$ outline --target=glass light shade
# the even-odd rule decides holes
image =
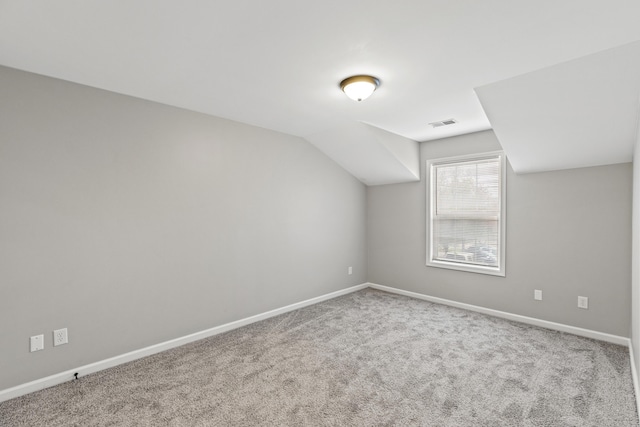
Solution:
[[[354,76],[341,81],[341,88],[348,97],[356,101],[361,101],[369,97],[376,89],[379,84],[378,79],[370,76]]]

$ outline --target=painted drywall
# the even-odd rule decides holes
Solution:
[[[632,231],[632,259],[631,263],[632,267],[632,293],[631,302],[632,308],[631,323],[630,327],[631,331],[631,339],[633,350],[636,372],[640,372],[640,121],[639,119],[636,135],[636,139],[633,157],[633,188]]]
[[[0,390],[9,387],[365,282],[366,277],[365,186],[310,144],[300,138],[24,72],[0,66],[0,306]],[[52,330],[68,327],[70,344],[52,348]],[[45,335],[45,350],[29,353],[29,336]]]
[[[426,213],[425,164],[427,159],[498,150],[500,146],[492,130],[421,144],[422,181],[418,183],[396,184],[367,188],[367,202],[368,280],[374,283],[507,312],[621,336],[629,337],[631,286],[631,227],[632,167],[630,163],[523,175],[515,175],[509,165],[507,175],[507,191],[506,278],[426,267]],[[589,310],[577,309],[578,295],[589,297]],[[534,289],[543,290],[543,301],[533,301]]]
[[[304,137],[366,185],[378,185],[392,183],[419,181],[419,148],[417,142],[394,134],[361,122],[352,122],[339,127],[330,129]]]

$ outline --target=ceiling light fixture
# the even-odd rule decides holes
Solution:
[[[357,75],[345,79],[340,83],[340,87],[345,94],[350,98],[356,101],[361,101],[369,97],[376,89],[380,85],[380,81],[374,77],[366,75]]]

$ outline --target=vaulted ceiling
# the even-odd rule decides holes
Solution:
[[[417,180],[416,141],[424,141],[493,128],[517,173],[630,161],[637,123],[640,86],[640,3],[636,0],[565,0],[561,1],[465,0],[342,1],[258,0],[114,0],[101,2],[74,0],[0,0],[0,64],[296,135],[307,139],[368,185]],[[345,77],[362,73],[374,75],[383,83],[370,99],[358,103],[346,98],[337,85]],[[454,118],[455,125],[434,128],[428,123]]]

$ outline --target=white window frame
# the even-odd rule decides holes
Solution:
[[[428,160],[426,164],[427,190],[427,251],[426,266],[433,267],[476,273],[499,276],[505,277],[506,241],[506,159],[502,151],[489,152]],[[449,262],[434,258],[433,229],[435,213],[435,180],[434,178],[435,166],[446,164],[451,164],[493,158],[498,158],[500,163],[500,196],[499,239],[498,264],[496,267],[479,265],[467,264],[456,262]]]

